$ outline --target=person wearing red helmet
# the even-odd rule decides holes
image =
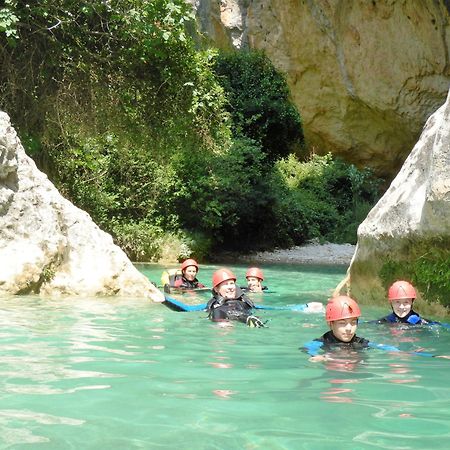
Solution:
[[[261,269],[256,267],[252,267],[247,270],[246,275],[247,285],[248,286],[244,289],[250,292],[263,292],[267,287],[261,285],[264,279],[263,273]]]
[[[263,327],[264,325],[260,319],[252,314],[252,310],[254,306],[253,302],[246,296],[240,287],[236,286],[236,276],[229,269],[223,268],[214,272],[212,279],[212,293],[213,295],[206,308],[209,317],[212,321],[219,322],[236,320],[245,323],[249,326],[254,327]]]
[[[200,283],[196,277],[199,270],[198,263],[193,259],[186,259],[181,265],[181,277],[177,278],[174,282],[174,287],[180,289],[191,289],[204,288],[205,286],[201,283]]]
[[[356,333],[358,325],[358,320],[361,315],[360,308],[355,300],[347,296],[340,295],[329,300],[326,307],[325,318],[329,326],[330,330],[318,338],[306,344],[303,348],[310,356],[310,362],[337,360],[341,363],[344,353],[354,365],[356,356],[358,356],[356,352],[369,347],[374,347],[379,349],[397,352],[400,351],[398,348],[381,344],[374,344],[363,338],[357,336]],[[326,354],[319,354],[320,349],[324,350]]]
[[[417,296],[415,288],[409,282],[402,280],[398,280],[389,287],[388,294],[388,298],[393,312],[384,317],[375,321],[377,323],[392,323],[390,324],[400,323],[412,325],[419,325],[423,324],[427,325],[434,324],[440,324],[438,323],[421,317],[418,313],[413,310],[414,301]]]
[[[310,361],[324,361],[330,358],[326,355],[319,355],[318,350],[323,347],[328,352],[334,349],[347,349],[351,351],[368,347],[369,341],[363,338],[356,336],[356,332],[358,324],[358,319],[361,315],[360,309],[356,301],[347,296],[338,296],[329,300],[326,307],[325,318],[329,326],[330,330],[315,340],[305,345],[305,349],[311,357]]]

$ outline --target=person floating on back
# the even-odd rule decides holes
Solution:
[[[314,362],[321,361],[328,361],[337,358],[332,354],[339,354],[340,358],[344,349],[351,355],[358,351],[369,348],[375,348],[392,352],[401,352],[398,348],[393,346],[381,344],[377,344],[356,335],[358,324],[358,320],[361,315],[360,309],[356,301],[347,296],[338,296],[329,300],[326,309],[325,318],[328,323],[330,330],[320,337],[304,345],[303,349],[311,356],[309,360]],[[450,357],[445,355],[435,355],[425,352],[408,352],[408,353],[421,356],[429,356],[449,359]],[[318,354],[321,349],[326,352],[324,354]]]
[[[393,312],[384,317],[373,322],[376,323],[392,323],[390,324],[400,323],[414,325],[426,324],[424,325],[441,324],[437,322],[422,318],[417,312],[413,310],[414,301],[417,296],[415,288],[407,281],[400,280],[393,283],[388,290],[388,298]]]
[[[237,321],[245,323],[251,327],[263,327],[264,325],[260,319],[252,314],[252,310],[254,306],[253,302],[246,296],[240,287],[236,286],[236,277],[229,269],[223,268],[214,272],[212,279],[212,298],[207,304],[206,309],[208,313],[208,317],[213,321],[218,322]]]
[[[246,274],[247,286],[245,290],[256,293],[257,292],[262,292],[268,288],[262,285],[264,278],[262,270],[256,267],[252,267],[247,270]]]

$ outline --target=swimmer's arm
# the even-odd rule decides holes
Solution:
[[[309,342],[304,345],[302,349],[307,352],[310,356],[309,360],[313,362],[322,361],[326,360],[328,358],[324,355],[319,355],[319,351],[322,347],[323,346],[323,342],[315,340]]]

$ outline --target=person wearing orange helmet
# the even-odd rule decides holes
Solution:
[[[347,296],[338,296],[330,299],[326,307],[325,318],[329,326],[330,330],[315,340],[305,345],[305,349],[310,356],[310,361],[324,361],[330,358],[326,355],[319,355],[319,349],[323,347],[328,352],[334,349],[347,349],[350,351],[368,347],[369,341],[363,338],[356,336],[356,332],[358,324],[358,319],[361,315],[360,309],[356,301]]]
[[[263,292],[267,287],[261,285],[264,279],[263,271],[259,268],[255,267],[252,267],[247,270],[246,275],[247,285],[248,286],[244,289],[250,292]]]
[[[320,337],[306,344],[303,348],[310,356],[310,362],[337,360],[342,361],[342,354],[346,352],[351,362],[354,363],[358,351],[369,348],[375,348],[392,352],[401,352],[398,348],[393,346],[373,343],[366,339],[357,336],[356,333],[358,325],[358,320],[361,315],[360,309],[356,301],[348,296],[341,295],[330,299],[326,307],[325,318],[329,326],[330,330]],[[450,359],[450,357],[445,355],[435,355],[425,352],[408,352],[408,353],[421,356],[429,356]],[[319,354],[320,349],[324,350],[326,354]]]
[[[212,321],[219,322],[236,320],[245,323],[249,326],[254,327],[263,327],[264,325],[260,319],[252,314],[252,310],[254,306],[253,302],[246,296],[240,287],[236,286],[236,276],[228,268],[222,268],[214,272],[212,279],[212,293],[213,295],[206,308],[209,317]]]
[[[418,313],[413,310],[413,305],[417,295],[415,288],[409,282],[402,280],[398,280],[391,285],[388,290],[388,298],[393,312],[384,317],[375,321],[377,323],[392,323],[390,324],[400,323],[413,325],[430,324],[438,324],[438,322],[434,322],[430,320],[422,318]]]
[[[369,347],[373,347],[384,350],[396,352],[401,351],[393,346],[378,344],[374,344],[363,338],[356,335],[358,324],[358,320],[361,315],[360,309],[356,301],[348,296],[341,295],[331,298],[328,302],[325,313],[325,319],[327,322],[330,330],[318,338],[306,344],[303,348],[310,356],[310,362],[337,360],[342,364],[342,360],[343,354],[347,354],[349,360],[352,364],[359,359],[354,358],[358,356],[356,352]],[[326,354],[319,354],[320,349],[324,350]]]
[[[204,288],[205,286],[201,283],[200,283],[196,277],[199,270],[198,263],[193,259],[189,258],[184,261],[181,265],[181,277],[178,277],[174,282],[174,287],[180,289],[191,289]]]

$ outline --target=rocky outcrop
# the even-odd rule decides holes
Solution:
[[[286,74],[293,99],[302,116],[305,137],[318,154],[330,151],[360,166],[371,166],[379,174],[394,177],[416,141],[427,118],[444,102],[450,81],[450,43],[449,2],[442,0],[407,1],[305,0],[224,0],[220,2],[209,0],[191,0],[197,12],[200,26],[219,47],[249,48],[264,50],[276,67]]]
[[[446,103],[428,119],[420,138],[389,188],[358,229],[358,243],[348,273],[346,283],[352,296],[362,300],[385,298],[388,285],[397,278],[413,281],[424,296],[434,300],[438,299],[445,305],[450,305],[449,291],[450,281],[450,92]]]
[[[90,296],[109,295],[148,297],[158,300],[161,294],[131,263],[121,249],[113,244],[112,238],[96,226],[88,214],[80,210],[62,197],[46,176],[37,169],[33,161],[26,155],[7,114],[0,111],[0,295],[27,293],[38,293],[45,296],[74,295]]]

